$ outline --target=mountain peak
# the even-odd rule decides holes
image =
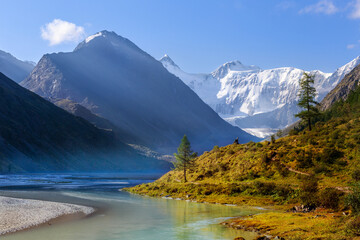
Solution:
[[[103,30],[99,32],[89,36],[85,39],[85,43],[88,43],[94,39],[98,37],[102,37],[106,38],[117,37],[123,38],[115,33],[116,32],[111,31]]]
[[[78,44],[74,51],[77,51],[81,49],[91,47],[89,48],[96,49],[102,49],[105,47],[109,47],[113,49],[118,50],[122,52],[128,52],[129,50],[130,49],[143,54],[145,53],[132,42],[126,38],[123,37],[112,31],[103,30],[87,37],[85,40]]]
[[[234,61],[227,62],[215,70],[212,74],[215,78],[222,78],[226,76],[230,71],[257,71],[262,70],[257,66],[253,65],[247,66],[243,64],[238,60],[234,60]]]
[[[167,67],[168,66],[172,66],[174,67],[179,68],[177,64],[175,64],[175,63],[166,53],[159,61],[164,65]]]

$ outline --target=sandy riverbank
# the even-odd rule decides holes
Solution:
[[[23,199],[4,197],[0,196],[0,236],[5,234],[23,230],[37,226],[45,223],[50,221],[56,219],[66,216],[75,215],[79,214],[85,216],[92,214],[95,210],[95,208],[71,204],[45,201]]]

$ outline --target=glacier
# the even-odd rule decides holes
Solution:
[[[259,137],[264,137],[268,136],[278,129],[282,129],[298,120],[293,115],[300,110],[297,106],[299,86],[299,82],[304,70],[292,67],[283,67],[264,70],[255,65],[247,66],[236,60],[224,64],[211,73],[205,74],[194,74],[184,72],[167,54],[159,60],[168,71],[178,77],[194,91],[206,103],[217,112],[220,116],[231,124],[238,127]],[[310,73],[315,75],[315,82],[314,86],[317,90],[317,95],[316,99],[319,103],[331,89],[335,87],[340,80],[356,66],[360,63],[360,56],[350,62],[339,68],[333,73],[325,73],[319,70],[310,71]]]

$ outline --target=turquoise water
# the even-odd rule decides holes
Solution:
[[[97,213],[87,218],[68,222],[58,223],[1,237],[8,240],[28,239],[47,240],[51,239],[72,240],[128,240],[137,239],[152,240],[187,239],[192,240],[233,239],[241,235],[247,239],[253,239],[257,234],[244,232],[223,227],[219,223],[229,218],[256,213],[260,211],[256,209],[198,203],[176,200],[150,198],[130,194],[126,192],[119,191],[122,187],[152,181],[152,179],[118,176],[100,175],[81,175],[75,177],[68,175],[55,176],[47,175],[25,176],[19,175],[10,177],[6,175],[6,180],[0,181],[0,195],[64,202],[93,206],[98,209]],[[11,184],[5,183],[8,180]]]

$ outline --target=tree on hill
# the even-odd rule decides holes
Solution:
[[[196,153],[191,150],[191,146],[189,141],[186,135],[184,135],[178,148],[178,153],[174,153],[176,160],[173,164],[174,164],[175,169],[182,170],[183,170],[184,176],[184,182],[187,182],[186,176],[186,172],[194,167],[194,160],[197,155],[197,153]]]
[[[316,106],[318,103],[314,100],[316,96],[316,90],[313,86],[315,77],[316,76],[309,73],[304,72],[302,77],[300,80],[300,90],[298,95],[300,98],[298,104],[300,107],[305,109],[294,116],[301,118],[304,122],[308,124],[309,131],[311,131],[311,120],[319,114],[319,110]]]

